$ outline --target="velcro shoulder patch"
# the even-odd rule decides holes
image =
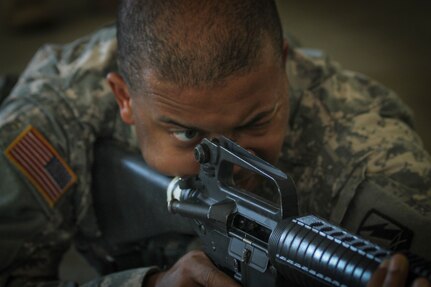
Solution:
[[[38,130],[30,125],[9,145],[5,152],[5,154],[8,158],[32,184],[43,197],[52,208],[61,197],[77,180],[77,176],[53,147]]]
[[[363,219],[357,232],[360,236],[364,237],[384,247],[394,251],[407,250],[410,248],[414,233],[408,228],[402,225],[393,219],[373,209],[371,209]]]

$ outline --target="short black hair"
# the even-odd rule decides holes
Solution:
[[[249,71],[259,60],[260,53],[267,42],[272,43],[275,54],[281,61],[283,53],[283,34],[280,20],[274,0],[121,0],[118,11],[117,28],[118,52],[118,64],[120,73],[132,89],[139,89],[142,85],[142,73],[144,69],[148,68],[156,72],[160,79],[172,82],[178,85],[190,87],[212,84],[225,79],[231,75]]]

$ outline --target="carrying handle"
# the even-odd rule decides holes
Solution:
[[[204,181],[206,186],[212,186],[215,188],[208,188],[208,193],[212,190],[220,190],[229,195],[234,197],[236,201],[254,205],[257,208],[264,208],[263,212],[269,212],[268,216],[274,220],[279,221],[285,218],[298,215],[296,188],[292,179],[280,170],[258,157],[252,154],[234,142],[225,137],[219,137],[211,140],[204,138],[201,143],[196,146],[194,152],[196,160],[200,163],[200,169],[199,178]],[[262,177],[271,182],[279,199],[277,204],[273,203],[271,204],[257,197],[251,198],[233,186],[226,183],[232,182],[232,172],[234,166],[238,166]],[[221,199],[219,194],[211,194],[211,197]]]

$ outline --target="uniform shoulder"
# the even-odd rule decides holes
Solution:
[[[413,128],[413,121],[411,111],[394,92],[376,81],[360,73],[346,70],[323,54],[311,51],[294,50],[288,68],[289,81],[291,85],[291,102],[290,129],[285,141],[284,153],[281,158],[281,164],[294,177],[299,189],[303,191],[303,210],[309,209],[324,210],[320,203],[327,202],[326,211],[322,212],[322,216],[328,216],[331,211],[332,201],[339,196],[342,190],[349,190],[347,198],[352,198],[357,187],[366,177],[375,176],[398,181],[408,174],[418,174],[421,180],[412,183],[402,180],[409,188],[416,190],[416,194],[426,193],[429,183],[426,179],[430,171],[430,159]]]
[[[24,72],[21,76],[20,82],[31,81],[38,78],[55,80],[56,79],[62,79],[64,84],[70,84],[89,73],[110,71],[116,67],[116,53],[117,47],[116,36],[116,30],[114,26],[108,26],[98,30],[91,34],[80,38],[72,42],[63,45],[53,44],[46,44],[38,50]]]
[[[287,74],[290,84],[293,89],[310,89],[324,81],[324,79],[329,77],[335,73],[338,67],[337,63],[331,61],[327,54],[321,50],[312,48],[295,47],[289,49],[288,53],[287,70]]]
[[[321,51],[317,49],[301,48],[291,50],[287,69],[287,73],[292,92],[292,102],[303,106],[320,104],[324,108],[330,117],[335,120],[349,120],[362,114],[375,113],[385,117],[391,117],[400,119],[410,126],[413,126],[412,112],[392,90],[386,87],[379,82],[359,72],[349,70],[344,68]]]

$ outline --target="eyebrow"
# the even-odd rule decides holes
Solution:
[[[264,111],[258,114],[251,119],[251,120],[244,124],[236,128],[239,129],[246,128],[253,125],[257,123],[264,118],[270,115],[271,115],[275,114],[278,109],[279,106],[277,102],[277,104],[269,110],[268,111]]]
[[[173,125],[186,129],[190,129],[199,131],[202,129],[196,128],[198,127],[188,126],[175,121],[172,119],[165,116],[160,116],[157,120],[164,123]]]
[[[269,110],[268,111],[264,111],[258,114],[246,123],[242,125],[235,128],[236,129],[240,129],[249,127],[258,122],[269,115],[271,115],[275,114],[278,109],[279,105],[277,104]],[[202,131],[202,129],[195,127],[182,124],[166,116],[160,116],[157,120],[163,123],[168,124],[174,125],[185,129],[189,129],[198,131]]]

